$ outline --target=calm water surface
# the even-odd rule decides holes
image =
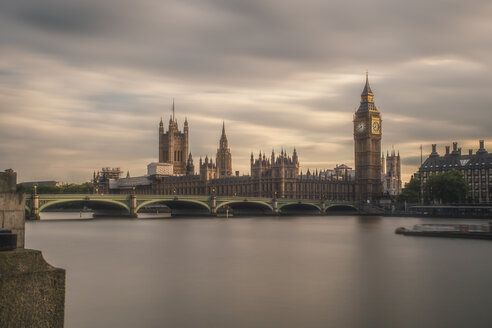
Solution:
[[[492,327],[492,241],[408,237],[394,234],[395,227],[409,227],[419,223],[461,222],[465,220],[363,217],[348,217],[314,217],[217,219],[199,218],[159,219],[51,220],[26,223],[26,247],[42,250],[49,264],[67,269],[65,327],[77,327]],[[56,213],[51,218],[62,218],[64,214]],[[466,220],[484,223],[488,221]]]

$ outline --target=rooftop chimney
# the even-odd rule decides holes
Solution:
[[[453,150],[451,154],[452,155],[459,155],[460,153],[457,146],[458,146],[458,143],[457,142],[453,142]]]
[[[470,156],[473,155],[473,149],[469,149],[469,154]]]
[[[432,144],[432,151],[430,155],[431,156],[439,156],[436,150],[436,144]]]
[[[446,146],[445,149],[446,147],[446,155],[449,155],[450,150],[450,146]]]
[[[479,140],[479,143],[480,147],[478,151],[477,150],[477,154],[487,154],[487,152],[485,148],[484,147],[484,140]]]

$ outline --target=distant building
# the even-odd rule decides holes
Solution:
[[[350,167],[344,164],[339,165],[337,164],[335,168],[331,170],[326,170],[321,172],[322,176],[330,179],[341,180],[355,180],[355,171]]]
[[[381,165],[381,140],[382,136],[381,115],[374,103],[374,96],[366,75],[366,82],[361,96],[360,105],[354,116],[355,171],[343,164],[336,166],[333,170],[307,171],[304,175],[300,169],[300,161],[295,148],[291,155],[282,149],[277,156],[273,150],[270,156],[260,152],[256,157],[252,152],[250,160],[250,175],[239,176],[239,172],[233,175],[232,158],[225,130],[224,122],[215,160],[206,156],[204,160],[200,159],[198,172],[195,172],[192,155],[189,151],[189,129],[187,120],[185,120],[183,133],[179,131],[174,114],[174,102],[168,129],[165,133],[162,118],[159,125],[159,163],[151,163],[148,168],[148,175],[144,177],[120,179],[118,175],[109,185],[109,180],[95,177],[94,181],[105,183],[99,190],[106,190],[112,193],[127,193],[134,192],[138,194],[217,195],[247,197],[255,197],[342,200],[349,201],[361,200],[375,202],[382,196]],[[399,168],[395,169],[391,176],[399,176]]]
[[[216,159],[218,174],[219,177],[228,177],[232,176],[232,158],[230,149],[229,149],[227,137],[225,131],[225,122],[223,122],[222,133],[219,144],[219,147],[217,151]]]
[[[184,123],[183,132],[180,131],[174,115],[174,102],[173,100],[172,110],[172,114],[169,121],[168,131],[164,133],[164,128],[162,118],[159,125],[159,163],[169,163],[173,165],[173,173],[185,175],[186,173],[186,167],[188,162],[189,142],[189,131],[188,122],[186,118]]]
[[[38,187],[50,186],[54,186],[59,187],[67,185],[67,183],[66,182],[52,181],[32,181],[28,182],[22,182],[19,184],[25,187],[30,188],[31,188],[35,186],[35,185]]]
[[[382,170],[381,174],[383,187],[383,194],[390,196],[396,196],[400,194],[402,189],[401,170],[400,153],[396,154],[393,149],[391,153],[387,152],[386,161],[384,155],[382,155],[381,160],[381,166]]]
[[[173,175],[173,164],[169,163],[160,163],[154,162],[147,165],[147,175],[150,176],[155,176],[159,177],[164,176],[168,176]]]
[[[458,148],[458,143],[453,141],[453,148],[450,153],[450,146],[446,146],[445,154],[441,156],[437,153],[436,144],[432,144],[432,152],[419,169],[417,176],[423,176],[423,183],[432,175],[438,173],[456,169],[462,172],[469,187],[467,201],[471,203],[484,203],[491,202],[492,198],[492,154],[489,154],[484,147],[484,140],[479,140],[479,148],[474,154],[471,148],[467,154],[462,154],[461,148]]]
[[[105,167],[96,173],[94,170],[93,177],[92,181],[94,186],[94,191],[97,193],[109,193],[109,180],[119,179],[122,173],[122,171],[118,168]]]

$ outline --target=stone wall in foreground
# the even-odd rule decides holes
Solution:
[[[17,235],[17,248],[24,248],[25,232],[25,195],[16,192],[16,183],[17,177],[15,172],[11,170],[5,170],[4,172],[0,172],[0,228],[11,230],[15,234]]]
[[[64,326],[65,276],[65,270],[51,266],[44,259],[40,251],[36,250],[24,249],[25,221],[25,195],[16,192],[16,173],[12,170],[0,171],[0,228],[11,230],[17,237],[17,249],[5,251],[0,251],[0,327],[16,327],[57,328]]]

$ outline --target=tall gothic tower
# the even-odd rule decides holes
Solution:
[[[375,202],[380,197],[382,192],[381,173],[381,144],[382,132],[381,115],[374,103],[374,97],[368,81],[368,75],[366,72],[366,83],[362,93],[360,105],[354,116],[354,129],[355,159],[356,197],[359,200]]]
[[[186,167],[188,158],[189,142],[189,131],[187,119],[185,118],[183,134],[179,129],[177,121],[174,114],[174,101],[173,99],[172,114],[169,121],[168,131],[164,133],[164,128],[162,118],[159,125],[159,163],[169,163],[173,164],[173,174],[186,174]]]
[[[217,153],[216,160],[219,177],[225,177],[232,176],[232,159],[230,150],[228,146],[228,142],[225,131],[225,123],[223,122],[222,134],[220,139],[219,146]]]

